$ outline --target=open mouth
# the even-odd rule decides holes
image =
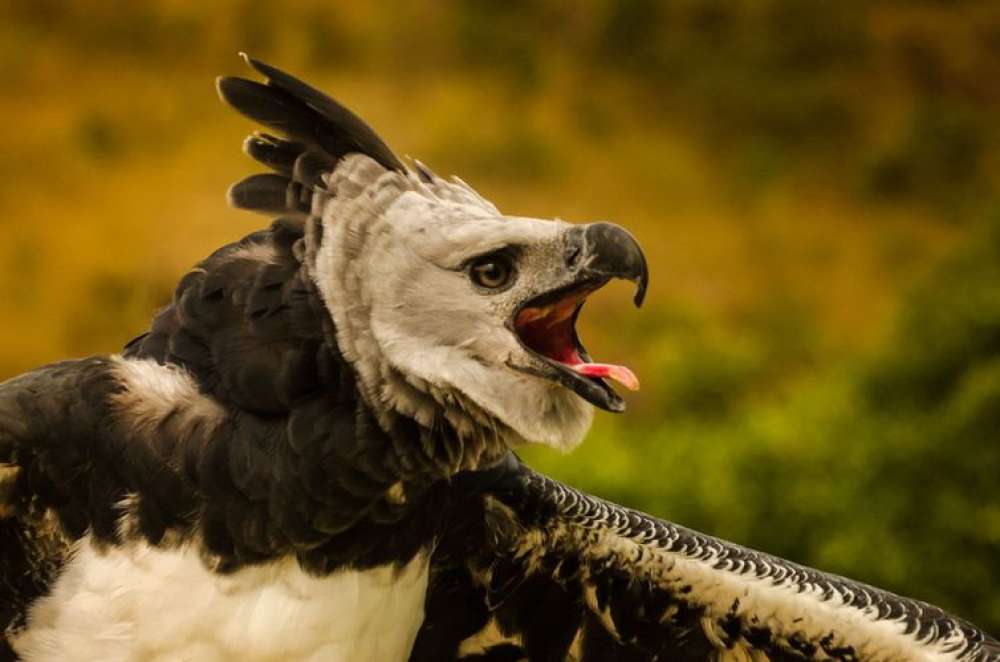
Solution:
[[[639,381],[630,369],[621,365],[593,362],[580,342],[576,329],[576,320],[587,296],[606,285],[607,279],[572,285],[543,295],[526,303],[514,316],[513,327],[518,338],[525,347],[558,370],[557,376],[561,382],[592,403],[613,411],[621,411],[625,405],[603,379],[611,378],[629,390],[638,390]]]

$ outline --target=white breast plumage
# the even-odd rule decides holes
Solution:
[[[14,641],[15,650],[27,662],[46,660],[127,662],[153,660],[239,661],[300,660],[364,662],[406,660],[422,620],[428,573],[427,554],[421,553],[403,567],[383,566],[363,571],[343,570],[322,578],[306,575],[292,558],[226,575],[215,574],[206,569],[194,549],[159,550],[144,545],[99,552],[85,538],[49,594],[32,606],[26,630]]]

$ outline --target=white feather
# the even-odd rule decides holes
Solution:
[[[185,547],[162,551],[143,544],[112,548],[102,554],[86,539],[79,542],[72,558],[47,597],[37,600],[29,613],[27,627],[13,643],[16,651],[26,662],[59,660],[74,661],[135,662],[149,660],[210,660],[246,662],[287,659],[364,662],[406,660],[422,620],[428,573],[427,555],[422,552],[402,568],[385,566],[363,571],[343,570],[322,578],[306,575],[292,559],[240,570],[230,575],[218,575],[207,570],[194,550]]]
[[[225,411],[220,404],[210,397],[200,392],[193,377],[181,367],[174,364],[162,365],[151,359],[126,359],[116,355],[112,359],[115,364],[114,375],[122,382],[124,389],[112,396],[112,404],[135,432],[153,429],[169,416],[175,417],[175,426],[184,427],[200,423],[212,426],[221,422],[225,416]]]

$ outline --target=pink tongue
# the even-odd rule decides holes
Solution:
[[[628,367],[610,364],[592,363],[580,363],[568,366],[579,374],[595,377],[609,377],[615,380],[628,389],[634,391],[639,390],[639,382],[637,377]]]

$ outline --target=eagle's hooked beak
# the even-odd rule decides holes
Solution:
[[[515,333],[525,347],[543,360],[546,369],[539,375],[559,382],[593,404],[609,411],[620,412],[625,409],[625,401],[602,379],[609,376],[631,390],[638,389],[639,384],[635,374],[625,366],[592,362],[577,335],[575,323],[586,297],[615,277],[636,282],[635,306],[641,306],[648,284],[648,270],[645,256],[635,239],[624,228],[610,223],[595,223],[571,228],[565,232],[563,256],[569,282],[525,302],[514,315],[513,326]]]
[[[587,278],[610,280],[614,277],[634,281],[637,287],[634,299],[635,307],[641,307],[648,285],[649,276],[646,259],[637,241],[626,229],[614,224],[601,222],[580,226],[575,226],[566,233],[566,251],[568,263],[575,252],[579,252],[580,269]]]

